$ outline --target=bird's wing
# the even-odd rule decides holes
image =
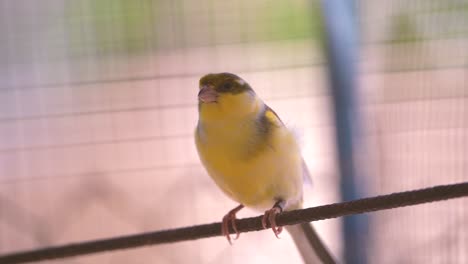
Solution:
[[[280,118],[273,109],[272,109],[267,105],[265,103],[265,108],[264,115],[270,123],[275,124],[281,126],[285,126],[281,119]],[[302,163],[303,179],[304,183],[311,184],[312,184],[312,179],[304,159],[302,159]]]
[[[284,126],[284,124],[280,118],[273,109],[272,109],[267,105],[265,103],[265,110],[264,114],[270,122],[277,125]]]
[[[302,163],[303,179],[304,183],[311,184],[312,184],[312,178],[309,171],[307,166],[303,158],[302,159]]]
[[[305,264],[314,263],[336,263],[332,255],[318,235],[315,230],[311,223],[297,224],[299,225],[287,226],[286,228],[291,235],[303,259]],[[303,181],[306,183],[311,183],[312,179],[304,159],[302,159]]]
[[[291,226],[286,226],[286,228],[291,235],[303,259],[305,264],[319,263],[323,263],[327,264],[332,263],[336,263],[334,259],[327,248],[321,240],[313,227],[309,222]],[[279,126],[284,126],[284,124],[276,113],[269,107],[265,104],[265,110],[264,114],[268,121]],[[303,178],[304,182],[312,183],[311,177],[304,159],[302,159]]]

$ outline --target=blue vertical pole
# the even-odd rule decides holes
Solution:
[[[364,186],[358,183],[358,172],[355,166],[355,148],[359,146],[359,118],[356,106],[357,84],[357,70],[356,63],[358,50],[357,41],[357,31],[354,10],[354,0],[322,0],[326,39],[326,52],[329,65],[329,77],[331,86],[334,110],[334,115],[336,127],[336,139],[338,151],[338,158],[341,181],[340,187],[342,198],[345,201],[364,197]],[[344,217],[344,257],[347,263],[367,263],[367,220],[365,215]]]

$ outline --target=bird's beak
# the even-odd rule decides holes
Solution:
[[[199,90],[198,97],[199,101],[203,102],[204,103],[212,103],[217,102],[218,94],[214,89],[208,86],[202,86],[200,92]]]

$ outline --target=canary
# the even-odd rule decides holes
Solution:
[[[246,81],[234,74],[228,73],[217,73],[203,76],[199,82],[198,104],[199,118],[195,132],[195,141],[201,162],[218,187],[229,197],[240,204],[225,215],[222,222],[222,232],[231,244],[229,229],[229,224],[236,233],[235,240],[240,236],[235,223],[236,215],[244,206],[265,212],[262,222],[265,229],[269,223],[276,237],[281,233],[282,227],[276,225],[276,215],[285,210],[294,210],[302,207],[303,187],[303,178],[308,174],[297,142],[293,134],[284,124],[275,112],[262,101]],[[291,234],[306,264],[317,262],[317,257],[324,263],[333,263],[333,259],[326,248],[320,240],[310,224],[303,224],[286,228]]]

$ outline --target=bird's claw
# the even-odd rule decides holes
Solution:
[[[239,210],[243,208],[243,205],[239,205],[239,206],[235,208],[230,211],[223,217],[222,222],[222,229],[221,231],[223,236],[225,236],[230,244],[232,245],[231,236],[230,237],[229,226],[229,222],[231,222],[231,226],[234,231],[236,235],[233,239],[235,240],[239,238],[240,234],[237,228],[236,221],[236,214]]]
[[[280,238],[279,235],[281,233],[283,229],[281,226],[277,226],[276,221],[276,215],[282,212],[282,208],[278,206],[275,206],[269,210],[265,211],[265,213],[262,219],[262,225],[265,229],[268,228],[267,224],[267,220],[270,224],[270,226],[274,233],[277,238]]]
[[[229,222],[231,222],[232,229],[236,232],[236,236],[234,238],[235,241],[239,236],[239,233],[237,229],[236,222],[235,223],[236,218],[235,213],[230,212],[224,216],[222,222],[222,235],[226,237],[229,243],[232,244],[231,239],[231,237],[229,231]]]

